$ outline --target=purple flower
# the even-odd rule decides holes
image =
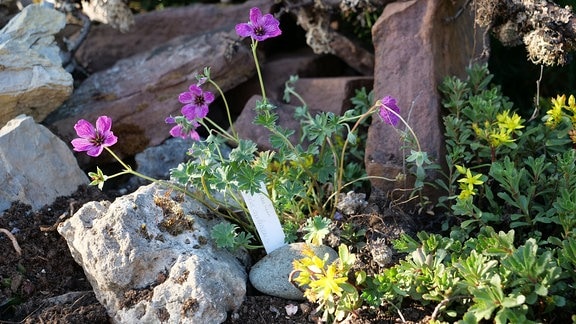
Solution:
[[[242,23],[238,24],[235,28],[238,35],[242,37],[250,37],[254,40],[258,41],[262,41],[266,39],[278,36],[282,33],[279,27],[280,22],[271,15],[272,14],[267,14],[263,16],[259,8],[254,7],[250,11],[250,21],[247,23]]]
[[[388,124],[395,126],[397,126],[400,119],[399,118],[400,109],[397,105],[396,99],[390,96],[386,96],[381,100],[381,104],[379,114],[383,121]]]
[[[187,120],[186,117],[174,117],[170,116],[165,119],[166,124],[177,124],[170,129],[170,134],[174,137],[180,137],[184,139],[189,137],[196,141],[200,141],[200,137],[196,130],[200,125],[199,123],[194,120],[192,121]]]
[[[86,151],[89,156],[96,157],[100,155],[104,147],[112,146],[117,142],[117,138],[111,130],[112,121],[110,117],[104,116],[99,116],[96,122],[96,127],[84,119],[79,120],[75,125],[74,128],[77,134],[80,138],[73,139],[71,143],[74,147],[74,151],[82,152]]]
[[[215,98],[213,93],[208,91],[204,91],[197,85],[192,85],[189,87],[189,91],[179,94],[179,101],[186,105],[181,109],[182,114],[190,120],[205,118],[209,110],[208,105],[213,102]]]

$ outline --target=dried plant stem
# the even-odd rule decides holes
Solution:
[[[14,248],[18,255],[21,256],[22,254],[21,248],[20,247],[16,239],[13,234],[9,231],[3,228],[0,228],[0,232],[1,232],[8,236],[9,238],[12,242]]]

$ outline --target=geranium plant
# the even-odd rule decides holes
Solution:
[[[174,125],[170,131],[171,136],[191,139],[191,160],[170,171],[174,182],[160,181],[165,185],[194,197],[207,205],[215,212],[257,237],[252,220],[240,193],[245,192],[252,194],[261,192],[263,184],[286,228],[302,227],[309,216],[320,215],[328,219],[333,217],[340,194],[345,188],[367,179],[358,162],[349,162],[348,148],[358,142],[358,129],[375,113],[386,123],[396,126],[402,119],[398,105],[393,97],[386,96],[360,113],[352,109],[339,116],[332,113],[310,114],[304,100],[293,89],[296,76],[287,81],[287,97],[294,94],[303,104],[296,109],[295,118],[300,119],[303,134],[302,138],[294,138],[294,131],[280,127],[277,122],[276,106],[268,99],[256,52],[259,42],[281,35],[280,23],[272,14],[263,15],[259,8],[251,8],[249,22],[238,24],[235,30],[240,37],[250,37],[252,52],[261,89],[262,99],[254,108],[257,113],[254,123],[270,130],[271,151],[259,151],[253,141],[240,138],[234,128],[226,96],[211,75],[208,67],[195,77],[197,81],[177,98],[183,105],[180,116],[168,116],[164,122]],[[75,126],[79,138],[72,141],[75,151],[85,151],[91,156],[98,156],[104,149],[120,162],[125,170],[111,176],[104,175],[100,169],[90,175],[93,184],[101,188],[105,180],[127,173],[158,182],[133,170],[116,156],[110,148],[118,140],[111,130],[112,122],[110,118],[102,116],[97,119],[96,128],[83,119]],[[212,85],[223,99],[231,129],[226,130],[207,117],[210,104],[215,100],[215,94],[206,89],[206,85]],[[427,160],[425,153],[419,147],[411,153],[418,169],[417,173],[422,177],[421,167]],[[209,135],[204,139],[200,139],[198,127],[204,127]],[[233,147],[227,154],[224,148],[225,144]]]

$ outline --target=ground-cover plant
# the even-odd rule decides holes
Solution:
[[[309,257],[294,265],[300,272],[300,283],[309,285],[307,292],[313,295],[327,319],[339,320],[354,313],[352,309],[338,309],[338,301],[354,300],[356,307],[365,304],[375,307],[385,306],[396,311],[402,319],[402,307],[408,303],[418,303],[430,309],[430,322],[477,323],[487,321],[498,323],[528,323],[575,320],[576,241],[574,227],[576,220],[575,140],[576,104],[574,97],[561,95],[551,100],[551,105],[544,116],[528,122],[512,111],[512,105],[501,93],[499,87],[490,84],[491,77],[485,65],[470,67],[468,79],[446,78],[441,87],[447,114],[444,118],[447,154],[445,178],[437,181],[437,185],[448,193],[438,202],[438,209],[446,214],[445,234],[418,233],[417,238],[404,235],[393,243],[396,251],[407,254],[399,263],[372,276],[350,270],[346,274],[338,274],[339,281],[332,286],[331,296],[314,294],[315,282],[331,267],[338,270],[339,260],[331,264]],[[337,289],[339,284],[355,289]]]
[[[272,201],[287,234],[287,240],[295,240],[297,231],[307,226],[307,220],[313,223],[318,219],[330,219],[334,217],[339,197],[343,190],[360,186],[367,179],[361,166],[363,159],[359,130],[365,129],[372,115],[377,114],[383,122],[396,125],[403,120],[395,99],[388,95],[372,104],[372,96],[364,90],[357,93],[354,102],[355,107],[340,116],[329,112],[314,114],[310,113],[304,99],[293,90],[298,77],[292,77],[286,84],[285,100],[295,97],[301,102],[295,112],[295,118],[301,121],[302,136],[296,139],[293,130],[283,128],[278,123],[277,107],[267,97],[258,59],[257,50],[259,42],[281,35],[279,21],[270,14],[264,14],[257,8],[251,8],[249,22],[236,25],[236,31],[239,36],[250,38],[252,52],[261,89],[262,98],[254,108],[256,112],[254,124],[266,128],[270,133],[270,143],[273,149],[269,151],[259,151],[255,142],[239,137],[234,127],[227,100],[216,80],[212,79],[209,66],[196,76],[197,82],[189,86],[188,90],[180,94],[178,99],[183,105],[180,116],[170,116],[165,119],[166,123],[173,125],[170,131],[171,136],[191,139],[189,152],[191,159],[170,171],[173,182],[156,180],[134,171],[114,154],[110,147],[119,140],[112,132],[112,120],[104,115],[97,119],[96,126],[82,119],[75,126],[79,138],[72,141],[75,150],[97,157],[105,150],[121,163],[124,170],[114,175],[105,175],[99,168],[94,172],[89,173],[93,184],[101,188],[106,180],[125,174],[132,174],[154,182],[160,183],[197,199],[217,214],[231,221],[240,227],[219,228],[211,233],[221,247],[255,247],[249,239],[259,237],[243,198],[244,193],[265,195]],[[207,117],[210,104],[216,99],[212,89],[216,90],[223,99],[230,126],[228,131]],[[423,175],[421,167],[426,155],[418,147],[411,152],[417,167],[417,174]],[[209,135],[202,140],[197,131],[199,127],[204,127]],[[322,239],[323,232],[311,233],[315,242]],[[233,148],[226,149],[227,144]]]

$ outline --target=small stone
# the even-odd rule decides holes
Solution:
[[[393,252],[391,248],[386,244],[386,240],[383,238],[379,238],[370,242],[369,246],[369,250],[372,256],[374,261],[381,267],[385,267],[392,262]]]
[[[366,207],[368,203],[365,199],[366,197],[365,193],[356,193],[352,191],[347,192],[349,193],[343,194],[344,193],[339,194],[339,200],[338,198],[337,208],[345,214],[350,215],[354,214],[358,212],[362,209]]]
[[[306,257],[303,252],[305,246],[309,246],[319,258],[323,258],[327,252],[329,255],[328,261],[332,262],[338,258],[338,253],[326,245],[314,245],[300,242],[286,245],[275,250],[263,258],[254,265],[251,270],[249,276],[250,281],[256,289],[265,294],[277,297],[293,300],[304,300],[303,292],[289,282],[289,276],[293,269],[292,261]]]

